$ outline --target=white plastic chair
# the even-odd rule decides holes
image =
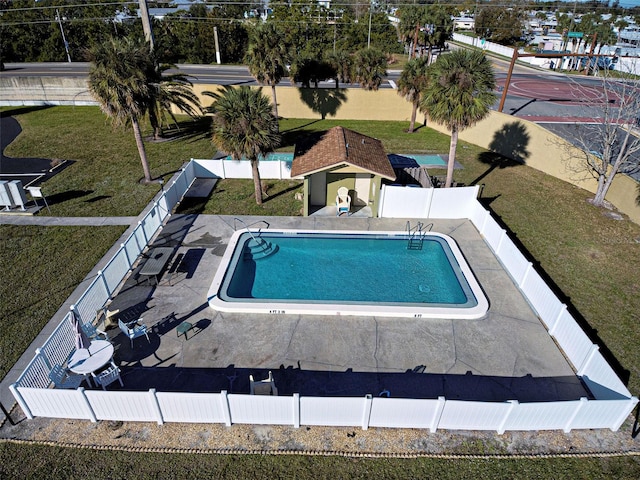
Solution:
[[[41,187],[29,186],[25,188],[29,193],[33,199],[36,206],[38,206],[37,198],[41,198],[50,214],[50,210],[49,206],[43,193]]]
[[[144,319],[140,318],[138,320],[131,322],[125,324],[122,320],[118,320],[119,327],[124,334],[130,339],[131,345],[132,350],[133,348],[133,340],[143,335],[147,337],[147,339],[150,344],[150,340],[148,336],[147,329],[146,325],[137,323],[140,322]]]
[[[49,373],[49,377],[53,383],[56,388],[67,389],[77,389],[84,380],[86,379],[84,375],[73,374],[68,371],[59,364],[54,365]]]
[[[102,386],[102,390],[106,390],[106,386],[118,380],[122,388],[124,386],[122,380],[120,376],[120,370],[112,360],[109,367],[98,374],[92,373],[92,377],[93,377],[96,384]]]
[[[90,340],[99,339],[101,335],[103,340],[108,340],[107,333],[99,329],[91,323],[86,323],[81,325],[81,327],[84,332]]]
[[[267,379],[255,381],[252,374],[249,376],[250,384],[250,395],[271,395],[276,396],[278,395],[278,391],[271,371],[269,371]]]
[[[339,216],[343,213],[349,214],[351,206],[351,198],[349,194],[348,195],[349,190],[345,187],[339,187],[336,198],[337,216]]]

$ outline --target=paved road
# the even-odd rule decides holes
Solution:
[[[250,75],[247,66],[211,65],[199,65],[182,64],[178,65],[180,71],[188,76],[192,82],[204,84],[233,85],[257,85],[257,81]],[[89,63],[83,62],[74,62],[70,63],[7,63],[4,71],[0,72],[0,76],[31,76],[35,77],[50,76],[87,77],[89,69]],[[393,88],[400,74],[399,70],[390,70],[386,79],[380,87],[387,90]],[[319,83],[319,87],[334,87],[336,83],[333,80]],[[292,83],[288,78],[284,78],[279,85],[291,87]],[[360,88],[358,84],[340,84],[344,88]]]

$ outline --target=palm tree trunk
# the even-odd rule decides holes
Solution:
[[[447,175],[445,185],[446,189],[447,188],[451,187],[453,182],[453,174],[455,162],[457,145],[458,139],[458,127],[453,125],[451,132],[451,136],[449,156],[448,160],[447,169]]]
[[[417,115],[417,111],[419,104],[419,98],[413,102],[413,106],[411,118],[410,122],[410,126],[408,132],[408,133],[412,133],[414,132],[416,116]]]
[[[146,152],[143,141],[138,120],[136,117],[132,116],[131,121],[138,150],[141,161],[144,174],[144,179],[146,183],[151,183],[151,176],[148,162]]]
[[[256,202],[258,205],[262,205],[263,201],[262,200],[262,191],[260,175],[258,167],[259,163],[258,159],[254,160],[252,158],[251,162],[253,179],[254,183],[254,187]]]
[[[155,108],[149,108],[148,115],[149,113],[149,119],[153,129],[154,135],[154,140],[159,140],[159,139],[161,135],[161,131],[159,119],[157,114],[155,110]]]
[[[276,88],[275,84],[270,85],[272,89],[273,107],[273,113],[277,121],[279,117],[278,112],[277,103]],[[279,126],[277,131],[279,132]]]

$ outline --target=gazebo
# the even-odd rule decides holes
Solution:
[[[338,126],[325,131],[305,137],[296,144],[290,177],[304,180],[304,216],[320,211],[329,214],[336,212],[336,198],[339,188],[344,187],[348,189],[351,200],[351,213],[358,213],[373,217],[377,216],[377,207],[382,180],[395,181],[396,175],[382,144],[379,140],[342,127]]]

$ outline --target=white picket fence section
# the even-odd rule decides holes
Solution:
[[[166,422],[273,424],[297,427],[304,425],[410,428],[482,430],[563,430],[601,428],[618,429],[638,403],[579,325],[506,233],[477,200],[478,187],[443,189],[418,189],[384,186],[381,193],[379,216],[409,218],[469,218],[523,293],[591,391],[595,399],[582,398],[570,401],[521,403],[515,400],[503,402],[481,402],[438,399],[403,399],[366,396],[357,398],[284,396],[276,397],[221,393],[157,392],[153,389],[146,392],[86,390],[66,391],[49,388],[48,374],[51,363],[61,363],[74,349],[73,334],[67,317],[45,343],[17,381],[9,387],[28,418],[38,416],[85,419],[92,421],[107,420]],[[205,171],[208,164],[198,160],[190,163],[150,211],[73,308],[84,321],[91,320],[132,267],[133,263],[195,178],[218,176],[217,171]]]
[[[252,178],[251,162],[244,160],[209,159],[192,159],[198,178]],[[260,161],[258,167],[261,179],[291,179],[291,162],[279,160]]]

